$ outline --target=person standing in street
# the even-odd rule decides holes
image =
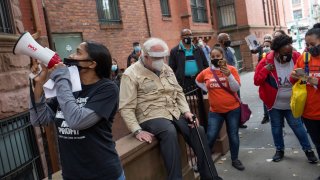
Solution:
[[[183,29],[181,32],[181,40],[178,45],[171,50],[169,60],[169,65],[172,69],[179,83],[183,88],[184,92],[187,88],[188,89],[196,87],[195,78],[198,73],[204,69],[208,67],[208,63],[206,57],[201,48],[200,48],[192,43],[192,31],[189,29]]]
[[[210,48],[202,38],[199,38],[198,41],[198,45],[202,50],[206,57],[208,64],[209,66],[210,62],[210,54],[211,50]]]
[[[259,63],[256,69],[254,77],[254,84],[259,87],[259,95],[260,97],[267,107],[269,111],[272,135],[276,151],[275,155],[272,158],[274,162],[280,162],[284,157],[284,149],[285,149],[283,133],[283,124],[284,118],[286,119],[288,124],[298,139],[302,148],[306,155],[309,162],[312,163],[316,163],[317,161],[309,141],[307,133],[303,125],[300,117],[298,118],[293,117],[290,105],[290,100],[292,92],[292,85],[290,82],[290,75],[300,54],[293,50],[292,45],[292,38],[286,35],[278,35],[272,42],[271,49],[273,50],[263,58]]]
[[[139,42],[134,42],[133,45],[133,50],[129,56],[128,55],[127,62],[127,67],[128,67],[134,63],[138,61],[141,54],[141,47]]]
[[[125,180],[124,172],[117,152],[115,148],[115,143],[112,137],[111,129],[118,106],[119,94],[119,89],[115,83],[110,79],[112,60],[109,50],[104,46],[100,44],[92,42],[83,42],[77,48],[76,53],[72,54],[64,61],[77,65],[79,72],[82,90],[74,93],[72,91],[69,71],[65,64],[61,63],[57,64],[51,69],[52,73],[48,74],[48,70],[43,64],[41,73],[34,80],[35,84],[34,91],[35,103],[30,104],[30,118],[31,122],[34,126],[45,125],[49,123],[55,123],[57,130],[62,173],[63,179],[70,180],[88,179],[103,180]],[[46,81],[47,75],[54,81],[57,92],[57,97],[46,100],[43,91],[43,85]]]
[[[302,116],[302,118],[309,134],[314,145],[317,151],[318,157],[320,159],[320,100],[319,102],[320,96],[320,68],[319,70],[320,64],[320,23],[318,23],[313,26],[313,28],[307,31],[305,38],[308,52],[311,57],[308,63],[308,68],[306,68],[305,60],[303,55],[298,59],[294,69],[301,68],[309,70],[309,74],[306,74],[308,78],[307,79],[307,83],[306,87],[307,93],[307,98]],[[291,81],[294,85],[299,78],[303,78],[297,74],[295,70],[291,73]],[[320,180],[320,176],[316,179]]]
[[[238,73],[235,67],[226,64],[225,62],[223,49],[220,47],[214,47],[211,53],[211,67],[207,68],[198,74],[196,81],[197,85],[203,89],[204,91],[208,92],[208,98],[210,106],[207,130],[207,134],[209,146],[212,149],[220,131],[225,120],[226,123],[227,131],[229,141],[230,150],[231,154],[232,166],[241,171],[245,169],[242,163],[238,158],[240,142],[239,135],[240,104],[236,98],[237,94],[236,93],[240,87],[240,78]],[[228,89],[229,91],[225,90]]]
[[[264,34],[264,41],[257,49],[251,50],[251,53],[255,54],[258,53],[258,63],[264,58],[266,54],[270,52],[271,50],[272,36],[270,34],[266,34],[265,36]],[[269,115],[266,107],[264,103],[263,105],[264,112],[264,116],[261,122],[261,124],[265,124],[269,122]]]
[[[229,34],[225,33],[220,33],[217,38],[219,45],[219,46],[223,48],[224,52],[224,56],[227,61],[227,64],[231,66],[233,66],[237,69],[238,64],[237,59],[235,55],[235,51],[231,46],[230,48],[231,43],[231,39]],[[239,128],[247,128],[247,125],[243,124],[239,124]],[[240,98],[241,98],[240,93],[240,88],[237,93],[239,97]]]

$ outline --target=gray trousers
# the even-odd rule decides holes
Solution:
[[[186,119],[181,116],[179,120],[174,119],[173,121],[164,118],[160,118],[149,120],[140,124],[143,130],[147,131],[155,135],[155,137],[159,140],[160,148],[164,161],[168,175],[167,180],[182,180],[182,172],[180,154],[180,150],[178,141],[177,132],[180,132],[183,137],[187,143],[193,150],[197,158],[197,164],[201,179],[202,180],[212,179],[207,163],[205,156],[203,151],[195,128],[190,128]],[[202,139],[207,156],[214,175],[217,176],[217,173],[213,161],[211,157],[211,152],[209,148],[204,129],[202,126],[198,127],[199,133]]]

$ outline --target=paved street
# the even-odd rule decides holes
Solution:
[[[243,172],[237,170],[231,166],[230,151],[216,162],[216,167],[220,176],[225,180],[287,180],[291,179],[298,180],[313,180],[320,176],[320,163],[316,164],[309,164],[305,155],[297,139],[286,123],[284,137],[286,149],[285,152],[285,158],[281,161],[277,163],[271,161],[275,151],[273,147],[273,142],[270,127],[270,123],[261,125],[261,121],[263,116],[263,110],[262,103],[258,96],[258,87],[254,86],[253,81],[254,72],[241,74],[241,83],[242,81],[241,94],[242,100],[246,103],[248,103],[253,113],[251,119],[247,122],[248,128],[246,129],[240,129],[240,149],[239,158],[243,163],[246,168]]]

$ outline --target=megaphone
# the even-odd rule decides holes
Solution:
[[[13,52],[15,54],[26,55],[41,61],[44,64],[50,69],[51,68],[56,64],[60,62],[62,62],[61,59],[58,54],[46,47],[43,47],[36,42],[33,38],[29,32],[24,32],[19,38],[14,47]]]

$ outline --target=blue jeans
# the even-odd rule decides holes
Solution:
[[[303,125],[301,118],[294,118],[291,110],[281,110],[272,108],[269,112],[270,119],[272,132],[274,143],[276,150],[284,150],[284,146],[283,129],[284,118],[286,118],[287,122],[294,133],[298,139],[303,150],[310,150],[311,146],[308,138],[306,130]]]
[[[122,171],[121,176],[116,180],[126,180],[126,178],[124,174],[124,171]]]
[[[239,133],[238,135],[240,116],[240,107],[225,113],[221,113],[209,112],[208,120],[207,135],[208,143],[210,148],[212,149],[215,142],[217,138],[224,121],[225,119],[226,123],[228,137],[231,155],[231,159],[233,160],[237,160],[238,159],[239,149]]]

